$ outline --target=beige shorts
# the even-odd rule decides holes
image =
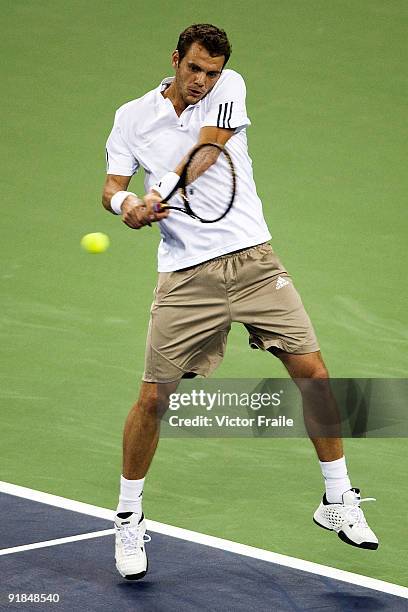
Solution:
[[[249,343],[251,347],[266,350],[276,347],[288,353],[301,354],[318,351],[319,347],[312,325],[289,275],[267,242],[244,250],[217,258],[187,269],[159,274],[157,287],[155,288],[146,346],[144,381],[165,383],[178,380],[189,373],[207,376],[222,362],[231,323],[238,322],[244,324],[249,333]]]

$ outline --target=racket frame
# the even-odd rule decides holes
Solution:
[[[234,165],[230,155],[225,146],[214,142],[198,144],[189,155],[178,182],[169,194],[158,203],[158,211],[165,209],[176,210],[187,214],[191,217],[198,220],[203,223],[213,223],[219,221],[227,215],[233,204],[236,192],[236,177]],[[231,172],[232,180],[232,191],[228,205],[221,215],[215,219],[204,219],[197,215],[191,208],[186,190],[186,179],[190,162],[194,159],[195,155],[202,149],[209,146],[216,148],[224,155],[228,163]],[[181,196],[184,202],[185,208],[170,205],[166,202],[179,190],[181,191]]]

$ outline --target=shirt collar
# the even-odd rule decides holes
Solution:
[[[173,82],[175,77],[174,76],[170,76],[163,79],[157,89],[158,93],[161,95],[164,90],[168,88],[169,85]],[[162,96],[161,96],[162,98],[164,97]]]

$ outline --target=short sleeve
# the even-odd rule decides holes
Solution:
[[[246,106],[246,88],[244,80],[237,72],[230,70],[223,74],[211,93],[209,97],[209,107],[205,117],[200,127],[211,126],[234,129],[237,131],[250,125],[251,123],[247,115]]]
[[[106,144],[106,157],[107,173],[110,174],[125,176],[133,176],[137,171],[139,167],[139,163],[138,162],[130,150],[122,134],[119,119],[119,112],[116,112],[115,119],[113,127]]]

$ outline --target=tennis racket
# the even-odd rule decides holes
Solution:
[[[155,211],[159,212],[165,209],[175,210],[186,214],[203,223],[213,223],[219,221],[225,217],[231,209],[236,195],[236,176],[233,162],[230,155],[223,145],[215,143],[206,143],[197,146],[191,153],[188,158],[178,182],[171,192],[159,203],[155,204]],[[178,192],[183,201],[183,207],[174,205],[169,202]]]

